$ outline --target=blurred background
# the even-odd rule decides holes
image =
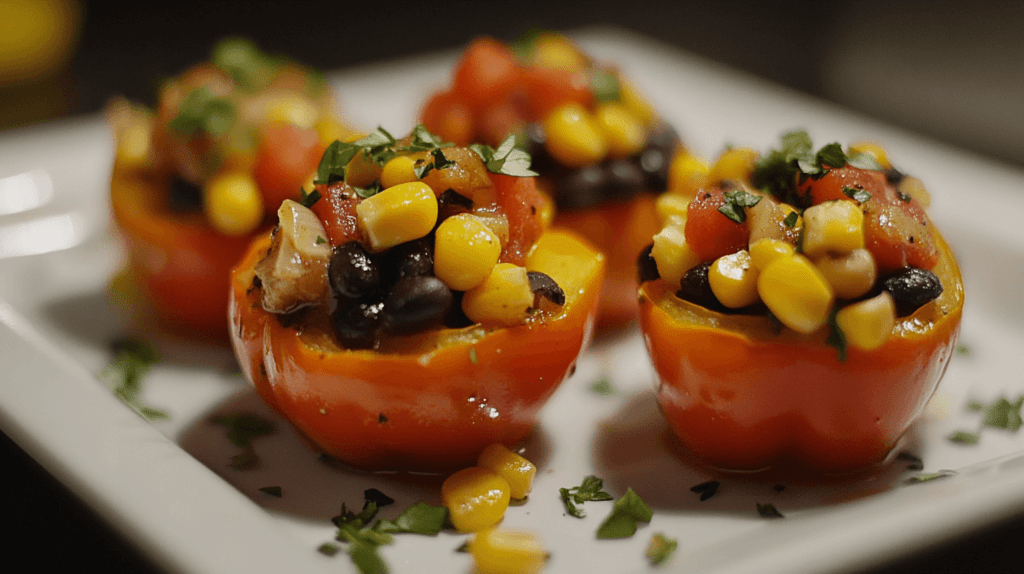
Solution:
[[[1024,166],[1024,44],[1019,37],[1024,19],[1024,4],[1002,0],[889,2],[862,0],[833,3],[793,0],[766,3],[744,0],[603,2],[518,0],[514,2],[446,1],[331,2],[199,1],[121,3],[66,0],[0,0],[0,138],[40,123],[97,112],[116,94],[149,104],[160,81],[207,57],[214,42],[227,35],[245,35],[264,49],[328,70],[437,50],[460,48],[476,35],[487,34],[510,40],[533,28],[571,29],[596,25],[614,25],[635,31],[714,61],[836,103],[915,132]],[[118,572],[152,571],[150,566],[6,437],[0,434],[0,462],[7,471],[0,480],[5,516],[18,532],[3,544],[16,558],[23,557],[43,571],[98,564]],[[947,546],[916,555],[885,571],[924,572],[996,571],[1013,560],[1011,550],[1024,536],[1024,520],[1016,520]]]

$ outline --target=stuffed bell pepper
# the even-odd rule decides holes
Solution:
[[[781,148],[761,156],[746,150],[749,163],[743,178],[714,181],[689,197],[676,197],[675,210],[639,260],[641,327],[658,375],[657,398],[670,425],[686,447],[707,464],[724,469],[753,470],[774,466],[795,466],[827,473],[852,471],[882,463],[921,412],[936,387],[954,351],[964,299],[962,280],[954,255],[924,211],[930,199],[922,182],[893,168],[883,149],[875,144],[858,144],[845,151],[836,143],[814,151],[806,132],[784,135]]]
[[[165,325],[195,335],[225,338],[228,274],[255,235],[270,228],[277,208],[285,198],[298,198],[299,189],[315,168],[327,143],[350,133],[334,114],[335,100],[322,74],[313,70],[261,52],[250,41],[230,38],[216,45],[210,62],[199,63],[161,85],[155,110],[123,100],[114,101],[107,112],[118,141],[111,185],[113,216],[126,242],[129,254],[128,273],[143,302]]]
[[[233,344],[243,371],[263,398],[326,454],[357,467],[377,469],[448,470],[473,462],[483,449],[496,441],[510,446],[530,433],[541,407],[571,370],[591,335],[604,265],[603,256],[575,233],[548,228],[552,207],[536,189],[527,155],[510,145],[461,147],[444,142],[419,125],[409,136],[397,140],[382,129],[352,143],[335,142],[327,149],[317,171],[315,187],[300,201],[285,201],[278,211],[278,226],[255,241],[232,275],[230,317]]]
[[[601,297],[599,327],[619,327],[637,318],[635,258],[658,229],[653,197],[667,189],[670,165],[676,155],[686,155],[674,130],[664,122],[617,69],[595,61],[566,36],[550,32],[529,35],[510,46],[485,37],[471,43],[454,68],[450,88],[433,93],[422,109],[421,121],[434,132],[458,144],[481,141],[494,145],[515,133],[519,145],[533,156],[533,167],[540,175],[538,186],[557,203],[556,225],[571,228],[591,240],[608,256],[608,272]]]

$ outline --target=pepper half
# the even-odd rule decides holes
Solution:
[[[269,236],[256,240],[232,274],[230,316],[232,342],[243,372],[261,397],[325,453],[352,466],[371,469],[448,470],[471,464],[483,449],[497,441],[508,446],[530,434],[541,408],[574,367],[575,361],[590,339],[596,314],[596,304],[604,272],[604,257],[572,232],[550,230],[543,233],[526,257],[526,269],[547,273],[563,290],[567,299],[559,311],[514,327],[490,328],[475,325],[459,329],[435,329],[404,339],[401,350],[386,352],[341,349],[327,330],[311,326],[302,331],[286,326],[261,306],[259,289],[253,287],[254,267],[270,246]]]

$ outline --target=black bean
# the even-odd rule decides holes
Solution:
[[[328,275],[330,286],[336,295],[350,299],[362,299],[377,291],[381,283],[380,265],[374,256],[366,250],[359,241],[350,241],[334,249],[328,268]]]
[[[605,197],[605,192],[608,182],[605,171],[601,165],[589,165],[571,172],[557,181],[556,201],[559,208],[570,209],[582,209],[602,203]]]
[[[711,262],[704,262],[687,271],[681,281],[681,289],[677,292],[677,296],[682,299],[709,309],[723,312],[726,308],[721,304],[712,291],[708,278]]]
[[[438,197],[438,211],[437,226],[449,217],[470,211],[473,205],[473,201],[469,198],[460,194],[452,189],[447,189]]]
[[[475,324],[465,313],[462,308],[462,300],[465,292],[457,291],[452,291],[453,298],[451,307],[444,318],[444,325],[448,328],[463,328]]]
[[[385,299],[384,312],[384,319],[387,330],[394,333],[413,333],[442,323],[452,304],[453,298],[451,290],[440,280],[431,276],[408,276],[399,280]]]
[[[552,278],[543,272],[535,271],[528,271],[527,273],[531,289],[535,296],[535,307],[536,305],[536,297],[542,297],[560,306],[565,304],[565,295],[563,291]]]
[[[171,211],[178,213],[187,213],[201,211],[203,210],[203,194],[201,188],[184,180],[176,176],[170,182],[170,192],[168,198],[168,206]]]
[[[337,306],[330,316],[331,321],[338,339],[346,348],[361,349],[373,348],[376,341],[376,332],[380,324],[383,313],[383,303],[378,300],[372,300],[362,301],[337,298]]]
[[[680,143],[680,139],[678,134],[674,128],[668,123],[662,122],[652,128],[648,135],[647,146],[649,148],[660,149],[670,155]]]
[[[547,174],[559,167],[557,163],[546,150],[546,134],[542,126],[537,123],[530,123],[524,129],[521,135],[523,148],[531,157],[531,169],[536,172]]]
[[[610,161],[605,166],[607,183],[605,195],[605,199],[629,199],[636,195],[645,188],[646,178],[637,160],[629,158]]]
[[[668,186],[668,179],[671,161],[671,155],[660,149],[651,148],[643,151],[639,157],[639,165],[645,177],[645,185],[648,190],[655,192],[663,192],[667,190]]]
[[[898,186],[906,176],[906,175],[895,168],[890,167],[890,168],[884,170],[884,174],[888,183],[895,186]]]
[[[903,317],[908,316],[927,303],[935,299],[944,291],[939,278],[933,273],[925,269],[909,266],[901,269],[889,275],[882,280],[883,289],[890,292],[895,302],[897,317]]]
[[[656,262],[652,256],[653,243],[651,243],[640,253],[637,260],[638,276],[638,282],[642,283],[659,279],[660,277]]]
[[[387,283],[393,285],[404,277],[433,276],[434,254],[434,235],[432,234],[423,238],[403,243],[394,247],[388,251],[383,264]]]

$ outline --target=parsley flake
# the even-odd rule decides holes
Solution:
[[[955,475],[957,472],[950,470],[941,470],[937,472],[927,473],[922,473],[914,476],[906,480],[908,484],[927,482],[938,479],[949,477]]]
[[[955,351],[957,355],[966,356],[970,356],[972,353],[970,348],[966,345],[962,344],[958,344]]]
[[[619,101],[621,98],[621,88],[618,76],[613,69],[604,69],[592,71],[590,82],[596,101],[600,102],[611,101]]]
[[[596,394],[604,396],[608,396],[616,394],[616,390],[607,376],[603,376],[592,383],[590,389]]]
[[[321,199],[321,195],[319,191],[314,189],[313,191],[307,194],[304,190],[302,190],[301,197],[301,205],[307,208],[311,208],[315,204]]]
[[[746,219],[746,213],[743,207],[752,207],[760,202],[761,197],[746,192],[742,190],[727,191],[724,195],[725,203],[717,209],[718,211],[734,222],[737,223],[743,223]]]
[[[1024,395],[1022,395],[1012,402],[1002,397],[994,402],[986,409],[982,424],[988,427],[999,428],[1012,431],[1016,431],[1020,429],[1022,425],[1021,409],[1024,404]]]
[[[833,309],[828,318],[827,323],[829,327],[829,333],[826,340],[827,344],[837,349],[837,357],[840,362],[845,362],[847,358],[847,340],[845,335],[836,320],[836,316],[838,309]]]
[[[758,514],[762,517],[771,519],[780,518],[784,518],[784,515],[774,507],[773,503],[755,503]]]
[[[529,169],[531,164],[531,156],[526,152],[515,147],[516,139],[514,135],[509,135],[496,150],[484,144],[474,144],[469,147],[481,157],[487,170],[493,173],[521,177],[530,177],[537,176],[537,173]]]
[[[142,391],[144,378],[154,364],[159,361],[159,356],[149,343],[137,337],[127,337],[113,342],[111,346],[115,353],[113,361],[98,373],[98,378],[110,387],[115,396],[147,420],[164,419],[169,418],[167,412],[142,404],[140,397]]]
[[[720,484],[718,481],[710,480],[696,485],[690,488],[690,491],[699,494],[699,498],[702,502],[707,500],[716,494]]]
[[[795,211],[791,211],[786,217],[783,221],[783,224],[787,227],[791,228],[795,227],[800,215]]]
[[[871,193],[859,187],[842,186],[843,193],[848,197],[860,203],[864,203],[871,199]]]
[[[678,542],[674,539],[668,538],[662,533],[654,533],[645,553],[652,565],[659,565],[668,561],[671,557],[678,546]]]
[[[429,151],[446,147],[450,147],[454,144],[445,141],[430,132],[423,124],[419,124],[413,130],[411,137],[411,143],[400,148],[399,151],[405,151],[416,152]]]
[[[422,502],[418,502],[404,510],[394,521],[380,520],[373,527],[375,531],[385,533],[413,533],[432,536],[437,534],[443,529],[448,518],[447,508],[442,506],[433,506]]]
[[[337,554],[340,550],[340,546],[332,542],[327,542],[320,545],[317,549],[318,552],[327,556],[333,556]]]
[[[235,120],[236,111],[234,104],[226,98],[215,95],[212,91],[205,87],[198,87],[188,92],[180,104],[178,114],[168,123],[171,129],[187,137],[199,132],[205,132],[212,136],[217,137],[221,136],[228,132]]]
[[[274,429],[273,424],[266,420],[250,413],[240,412],[212,416],[210,421],[227,427],[227,437],[233,445],[242,448],[249,448],[254,439],[271,433]]]
[[[951,434],[948,438],[951,442],[973,445],[978,443],[980,438],[980,434],[966,431],[958,430]]]
[[[614,503],[613,510],[597,530],[597,538],[603,539],[614,538],[627,538],[634,535],[640,522],[650,522],[654,511],[629,487],[626,493]]]
[[[612,496],[602,490],[603,484],[603,480],[595,476],[587,476],[583,480],[580,486],[568,488],[559,488],[561,498],[571,515],[578,518],[582,518],[586,515],[584,511],[577,506],[589,501],[600,501],[613,500]]]

